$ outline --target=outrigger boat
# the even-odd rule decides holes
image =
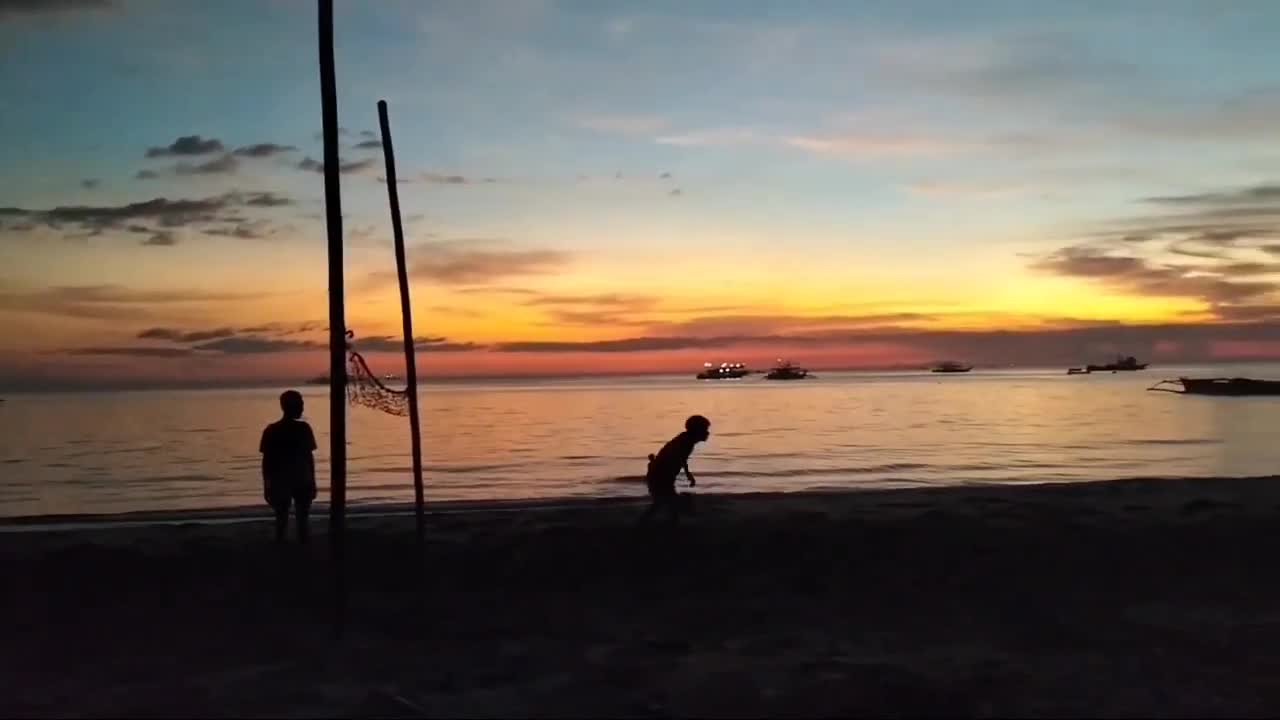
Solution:
[[[1090,373],[1097,372],[1137,371],[1146,369],[1149,363],[1138,363],[1135,357],[1130,356],[1128,357],[1117,357],[1116,362],[1103,365],[1088,364],[1085,369]]]
[[[1147,390],[1170,392],[1176,394],[1192,394],[1216,396],[1280,396],[1280,381],[1261,380],[1246,378],[1179,378],[1175,380],[1162,380]],[[1179,385],[1183,388],[1179,390],[1164,386]]]
[[[738,379],[750,374],[752,372],[742,363],[721,363],[718,367],[712,363],[708,362],[704,364],[704,369],[695,376],[698,380],[708,380]]]
[[[806,369],[794,366],[790,361],[784,361],[779,359],[778,364],[766,374],[765,379],[770,380],[798,380],[813,377]]]

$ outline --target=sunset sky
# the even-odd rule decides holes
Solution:
[[[358,3],[336,0],[348,324],[377,368],[398,371],[399,313],[375,102],[390,102],[422,367],[431,376],[694,370],[706,359],[766,364],[781,355],[816,368],[923,364],[950,358],[976,363],[1082,364],[1123,352],[1160,362],[1280,358],[1280,11],[1276,2],[716,2],[494,1]],[[0,330],[10,341],[0,363],[0,385],[297,380],[325,370],[326,268],[315,6],[305,1],[0,0]]]

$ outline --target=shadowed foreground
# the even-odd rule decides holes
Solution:
[[[1280,584],[1277,580],[1280,485],[1271,479],[1128,481],[1093,485],[880,491],[863,493],[700,497],[697,517],[671,533],[633,527],[640,507],[588,502],[561,509],[432,516],[424,585],[416,585],[412,517],[357,519],[349,533],[352,595],[346,639],[332,640],[324,534],[308,549],[270,545],[270,523],[162,526],[0,535],[0,556],[9,578],[2,602],[9,631],[0,653],[6,692],[0,695],[1,715],[781,715],[1263,715],[1280,713]]]

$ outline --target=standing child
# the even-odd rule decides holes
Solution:
[[[686,421],[684,431],[665,444],[656,455],[650,455],[646,481],[652,503],[642,518],[642,522],[647,521],[660,510],[666,509],[673,524],[679,521],[679,499],[675,488],[676,478],[682,469],[686,475],[692,488],[696,485],[696,480],[688,466],[688,461],[697,443],[705,441],[709,438],[710,421],[702,415],[692,415]]]
[[[308,539],[308,510],[317,493],[313,453],[317,446],[310,426],[301,419],[304,406],[302,395],[292,389],[279,396],[283,415],[282,419],[267,426],[262,434],[260,445],[265,500],[275,511],[277,543],[285,540],[290,504],[294,504],[297,520],[297,534],[299,542],[306,543]]]

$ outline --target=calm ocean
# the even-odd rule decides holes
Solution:
[[[430,384],[421,388],[425,475],[429,500],[543,498],[640,495],[646,455],[679,430],[686,415],[697,412],[713,419],[712,439],[697,451],[691,463],[703,492],[1095,480],[1136,477],[1270,476],[1280,465],[1280,398],[1207,398],[1144,392],[1155,380],[1181,375],[1280,378],[1280,365],[1156,369],[1134,373],[1066,377],[1061,371],[976,371],[966,374],[824,372],[805,382],[768,382],[757,376],[735,381],[699,382],[687,376]],[[213,390],[11,394],[0,407],[0,516],[232,507],[261,504],[257,444],[262,427],[279,415],[273,390]],[[356,407],[349,409],[349,497],[354,504],[412,501],[407,420]],[[321,501],[327,496],[328,390],[306,387],[307,414],[319,441]]]

